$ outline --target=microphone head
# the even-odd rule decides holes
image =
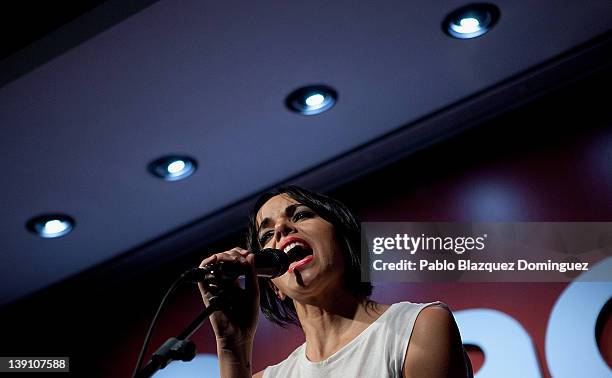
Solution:
[[[262,250],[255,255],[255,267],[260,277],[273,278],[283,275],[288,270],[290,262],[291,262],[287,254],[277,249],[267,248]]]

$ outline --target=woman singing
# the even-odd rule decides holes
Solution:
[[[291,185],[261,195],[250,216],[246,249],[236,248],[212,255],[202,261],[201,266],[221,261],[237,261],[249,267],[243,290],[237,280],[231,288],[232,310],[217,311],[210,318],[216,338],[221,377],[427,377],[471,377],[471,366],[464,352],[459,332],[451,313],[445,305],[439,302],[420,304],[405,302],[382,304],[369,300],[373,288],[369,282],[361,282],[360,261],[360,226],[351,212],[338,201]],[[280,325],[295,324],[303,330],[306,341],[281,362],[252,375],[251,359],[260,306],[266,318]],[[272,279],[257,279],[254,269],[254,259],[262,248],[272,248],[287,252],[294,248],[301,248],[303,259],[292,263],[285,275]],[[213,288],[199,284],[205,304]]]

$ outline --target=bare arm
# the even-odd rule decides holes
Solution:
[[[226,345],[221,341],[217,339],[217,352],[219,361],[220,377],[251,377],[252,342],[247,342],[241,345],[231,344],[233,345]]]
[[[224,307],[220,310],[213,313],[209,318],[216,338],[218,358],[221,377],[228,378],[252,378],[251,367],[253,342],[258,320],[259,291],[256,274],[254,268],[254,255],[246,250],[237,247],[233,249],[212,255],[201,262],[200,267],[221,261],[240,263],[251,268],[246,270],[245,289],[241,288],[237,280],[231,284],[226,284],[223,289],[227,298],[233,302],[231,307]],[[216,284],[204,281],[199,286],[205,306],[209,305],[209,297],[213,295],[215,291],[219,289]]]
[[[464,358],[464,352],[458,328],[450,311],[444,307],[432,306],[422,310],[416,320],[404,361],[403,378],[439,378],[456,377],[461,378],[468,377],[466,362]]]

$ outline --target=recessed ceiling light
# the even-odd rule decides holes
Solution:
[[[469,39],[477,37],[484,34],[489,31],[498,20],[500,14],[498,9],[495,5],[478,3],[480,4],[472,4],[464,6],[450,13],[445,19],[443,23],[443,28],[446,33],[453,37],[461,39]]]
[[[54,238],[63,236],[71,232],[74,227],[75,223],[73,219],[67,215],[55,214],[49,214],[36,217],[29,220],[26,224],[26,228],[30,231],[44,238]]]
[[[337,94],[335,90],[327,86],[321,85],[315,85],[311,86],[303,87],[292,92],[287,98],[285,102],[287,107],[291,110],[304,115],[314,115],[319,114],[333,107],[337,99]]]
[[[148,169],[154,175],[168,181],[175,181],[183,179],[193,174],[197,168],[197,164],[194,159],[184,156],[170,155],[172,156],[166,156],[156,160],[149,164]]]

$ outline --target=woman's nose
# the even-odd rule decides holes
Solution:
[[[291,233],[295,232],[295,230],[292,224],[287,220],[280,220],[275,226],[275,242],[279,242],[283,236],[287,236]]]

